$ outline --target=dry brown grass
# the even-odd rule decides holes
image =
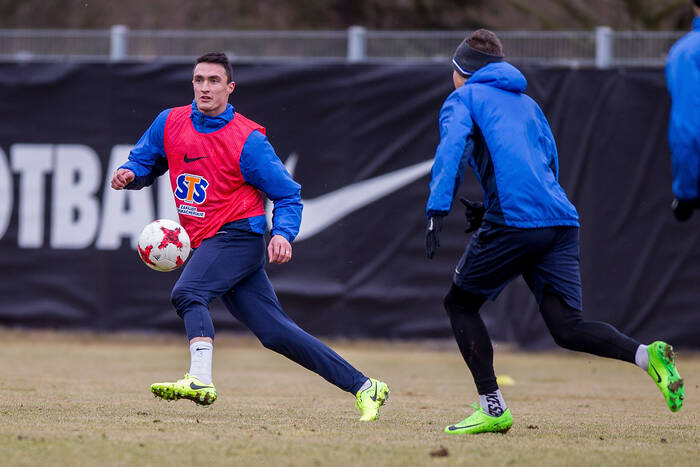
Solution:
[[[686,380],[687,403],[680,413],[670,414],[652,381],[633,365],[565,352],[528,354],[497,349],[496,370],[513,377],[517,385],[502,388],[516,421],[507,435],[491,434],[467,437],[447,437],[441,429],[469,414],[467,404],[477,399],[473,384],[453,343],[332,342],[338,351],[366,373],[386,380],[393,391],[378,423],[359,424],[352,397],[248,338],[218,336],[213,365],[219,398],[211,408],[201,408],[187,401],[171,403],[153,399],[148,390],[150,382],[178,377],[187,370],[189,354],[183,338],[158,335],[94,335],[0,330],[2,377],[0,384],[0,465],[178,465],[201,466],[234,465],[572,465],[697,465],[700,454],[698,384],[700,380],[700,355],[681,354],[678,367]]]

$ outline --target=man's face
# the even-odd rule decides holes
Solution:
[[[228,97],[233,92],[235,85],[234,81],[227,83],[226,71],[223,65],[216,63],[200,63],[195,66],[193,73],[193,85],[195,100],[198,110],[204,114],[210,116],[214,116],[218,115],[224,111],[228,102]]]

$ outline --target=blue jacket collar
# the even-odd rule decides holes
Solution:
[[[219,115],[212,117],[205,115],[199,111],[194,100],[191,105],[192,109],[190,117],[196,127],[202,127],[210,129],[217,129],[221,128],[230,122],[235,117],[235,109],[231,104],[227,104],[226,109]]]
[[[483,84],[513,92],[524,92],[527,86],[527,82],[523,74],[516,68],[512,65],[506,62],[491,63],[478,70],[467,80],[466,84]]]
[[[696,17],[695,17],[692,23],[692,29],[696,31],[700,30],[700,16]]]

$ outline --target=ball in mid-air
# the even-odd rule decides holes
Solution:
[[[180,267],[185,262],[189,255],[190,251],[190,240],[188,234],[182,226],[174,221],[166,219],[159,219],[147,225],[140,234],[138,242],[138,249],[139,255],[143,262],[149,267],[155,270],[165,272],[174,270]]]

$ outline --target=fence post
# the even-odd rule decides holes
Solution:
[[[610,68],[612,64],[613,54],[613,29],[607,26],[598,26],[595,31],[596,52],[595,61],[596,67],[601,68]]]
[[[363,61],[366,57],[366,29],[361,26],[350,26],[347,31],[348,36],[347,43],[347,60],[350,62],[358,62]]]
[[[110,32],[110,60],[114,62],[125,60],[128,55],[128,39],[129,27],[122,25],[112,25]]]

